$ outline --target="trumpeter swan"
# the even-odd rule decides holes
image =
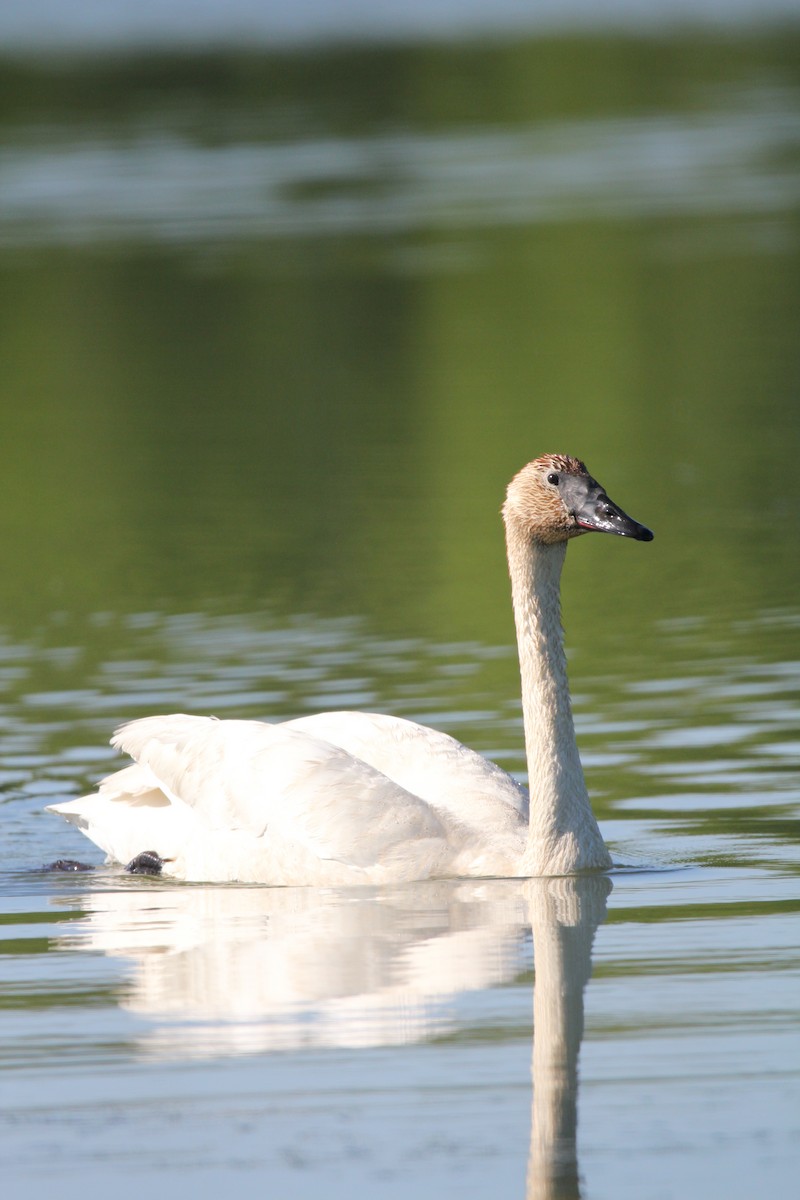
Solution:
[[[518,644],[530,797],[507,773],[446,735],[398,717],[364,713],[327,713],[278,724],[178,715],[145,717],[122,726],[111,741],[136,761],[102,781],[95,794],[49,807],[79,827],[113,861],[194,881],[236,881],[283,885],[328,885],[416,880],[440,876],[538,876],[608,868],[612,863],[591,808],[574,733],[560,617],[560,578],[568,540],[590,530],[650,541],[654,535],[618,508],[577,458],[548,454],[526,465],[509,484],[503,514]]]

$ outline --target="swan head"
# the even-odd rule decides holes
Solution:
[[[653,532],[630,517],[610,499],[604,489],[589,473],[583,461],[569,456],[550,454],[538,458],[524,467],[509,484],[503,514],[506,525],[521,530],[530,541],[546,544],[556,544],[587,532],[603,532],[645,541],[653,540]]]

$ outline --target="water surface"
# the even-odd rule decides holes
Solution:
[[[411,40],[230,47],[43,58],[29,49],[6,61],[0,184],[0,371],[4,408],[0,599],[1,1170],[10,1195],[83,1197],[89,1189],[273,1192],[277,1195],[683,1197],[789,1195],[797,1179],[798,789],[800,782],[800,608],[797,357],[800,104],[796,29],[749,25],[601,28]],[[599,881],[441,881],[383,889],[210,888],[127,877],[43,805],[81,792],[118,762],[106,742],[117,723],[153,711],[274,719],[347,706],[390,712],[435,724],[525,777],[518,686],[499,511],[505,482],[525,460],[548,449],[579,453],[625,509],[657,531],[653,545],[584,537],[569,548],[563,599],[578,735],[594,805],[619,867]],[[93,869],[65,876],[40,870],[59,856],[83,859]]]

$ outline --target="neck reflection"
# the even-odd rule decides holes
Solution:
[[[578,1059],[584,1030],[584,992],[592,971],[591,951],[597,927],[605,918],[607,897],[613,885],[605,875],[528,880],[526,884],[534,946],[534,1030],[532,1068],[533,1091],[530,1148],[527,1183],[527,1200],[578,1200],[580,1193],[577,1148]]]

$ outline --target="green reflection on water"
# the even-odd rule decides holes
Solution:
[[[612,616],[639,642],[652,617],[749,612],[796,596],[798,505],[795,315],[800,297],[795,209],[767,204],[774,173],[797,174],[797,144],[788,133],[780,163],[766,144],[749,211],[725,213],[724,176],[706,214],[682,211],[681,179],[659,215],[532,222],[464,229],[458,216],[417,232],[196,243],[188,213],[182,246],[105,242],[100,227],[77,248],[6,245],[1,289],[5,499],[0,526],[9,562],[0,587],[4,619],[15,625],[58,606],[70,610],[254,606],[369,615],[379,628],[504,642],[511,631],[497,512],[506,480],[528,457],[552,447],[580,453],[621,502],[658,531],[654,549],[583,544],[571,550],[565,615],[583,654]],[[555,39],[505,46],[264,57],[160,58],[77,66],[15,66],[3,109],[7,139],[26,149],[100,139],[122,148],[145,135],[182,136],[201,144],[290,143],[311,138],[483,129],[488,137],[559,121],[627,121],[633,138],[639,120],[763,107],[775,92],[788,97],[775,122],[797,119],[795,39],[693,39],[657,41]],[[385,179],[386,205],[400,182]]]
[[[717,901],[713,903],[673,904],[663,907],[648,905],[614,908],[609,913],[607,919],[609,924],[644,923],[669,923],[682,920],[717,920],[784,915],[800,911],[800,901],[785,898],[781,900],[750,899],[739,902]],[[719,964],[694,964],[688,969],[731,970],[731,963]],[[625,973],[624,968],[605,965],[601,970],[608,974]],[[752,963],[748,960],[746,967],[751,970]]]

